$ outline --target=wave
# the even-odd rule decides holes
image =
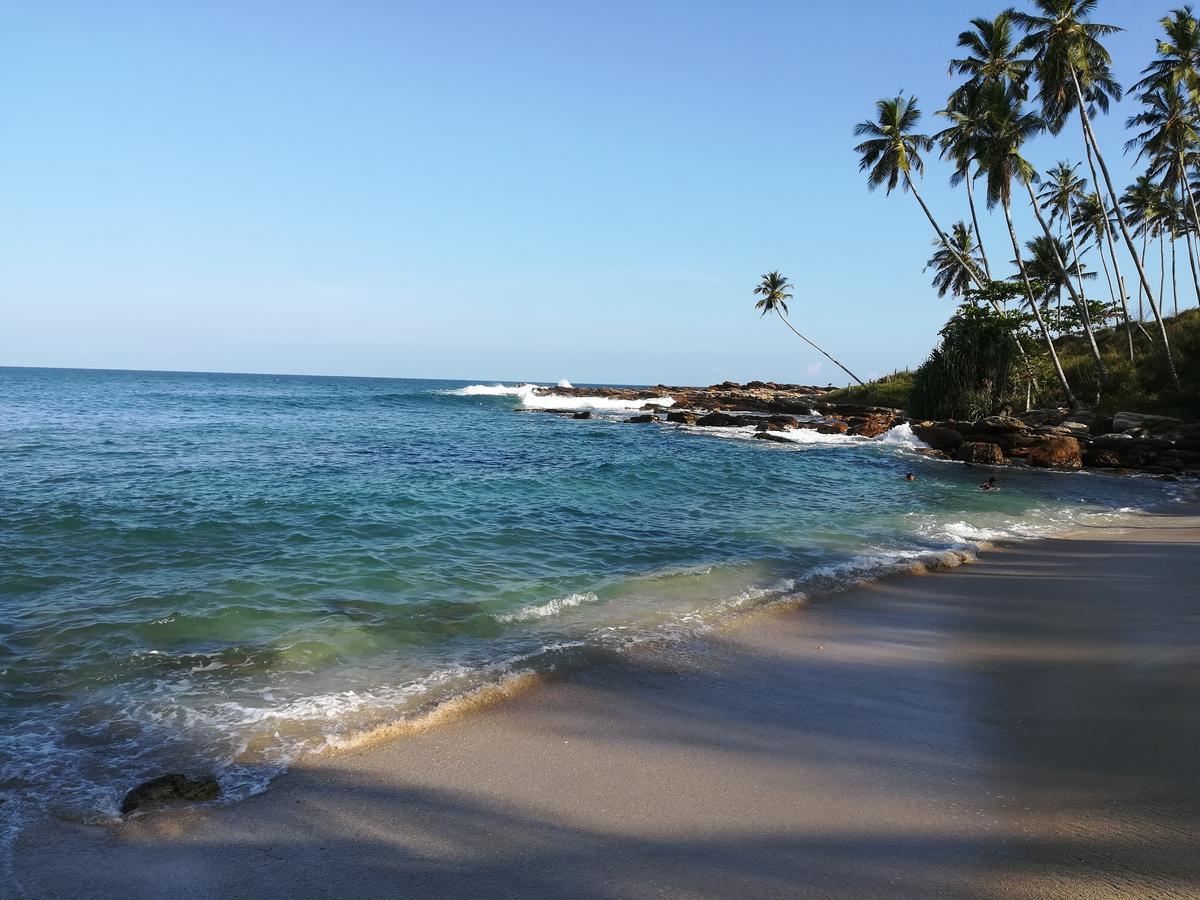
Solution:
[[[549,393],[538,393],[539,390],[548,390],[547,386],[527,383],[517,385],[509,386],[503,384],[485,385],[480,383],[445,392],[455,396],[511,396],[519,399],[521,406],[527,409],[625,411],[639,410],[646,405],[668,407],[674,405],[674,399],[668,396],[631,400],[617,399],[595,396],[572,396]],[[570,382],[559,381],[558,387],[571,388]]]
[[[509,623],[536,620],[560,615],[563,610],[587,603],[593,603],[599,600],[598,596],[592,592],[573,593],[565,597],[553,599],[544,604],[524,606],[507,613],[499,613],[492,616],[501,623]]]

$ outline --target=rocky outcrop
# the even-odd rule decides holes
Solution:
[[[975,441],[964,442],[956,451],[954,458],[964,462],[986,465],[1003,465],[1005,461],[1004,455],[999,446],[993,442]]]
[[[1026,459],[1030,466],[1043,468],[1070,469],[1078,469],[1082,467],[1082,449],[1079,441],[1072,437],[1050,436],[1043,438],[1031,448]]]
[[[819,387],[758,381],[741,384],[728,381],[701,388],[685,388],[657,385],[650,388],[543,388],[539,393],[569,396],[601,396],[628,401],[644,401],[670,396],[676,405],[666,411],[666,422],[692,426],[754,428],[758,439],[785,443],[784,432],[803,428],[825,434],[877,438],[901,423],[909,422],[915,436],[929,446],[924,455],[962,460],[977,465],[1022,465],[1069,470],[1084,467],[1136,471],[1173,476],[1200,477],[1200,424],[1187,424],[1176,418],[1124,411],[1107,418],[1086,410],[1046,409],[960,421],[911,421],[896,409],[829,402]],[[624,420],[633,424],[660,421],[661,408],[645,402],[642,413]],[[576,413],[576,418],[592,418],[593,413]]]
[[[124,797],[120,809],[122,816],[139,809],[181,802],[205,802],[217,799],[220,795],[220,786],[213,775],[205,775],[195,779],[190,779],[180,773],[171,773],[148,781],[130,790]]]
[[[589,411],[583,411],[579,412],[575,412],[572,416],[573,419],[589,419],[593,418],[593,413]]]

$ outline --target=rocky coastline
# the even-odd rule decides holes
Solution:
[[[631,424],[663,422],[700,427],[754,427],[760,440],[788,442],[781,432],[803,429],[875,439],[897,425],[908,424],[916,437],[930,448],[918,451],[928,456],[990,466],[1027,466],[1066,470],[1085,468],[1149,474],[1169,479],[1200,478],[1200,423],[1129,411],[1106,416],[1086,410],[1047,409],[962,420],[931,421],[909,418],[903,410],[830,402],[827,389],[815,386],[756,381],[740,384],[728,381],[707,387],[654,386],[647,388],[539,388],[539,396],[598,397],[629,402],[646,401],[640,412],[624,420]],[[674,405],[664,408],[649,401],[670,397]],[[576,418],[592,418],[592,412],[565,413]]]

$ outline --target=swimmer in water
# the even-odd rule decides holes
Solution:
[[[995,477],[993,476],[980,485],[980,491],[997,491],[1000,489]]]
[[[916,480],[915,473],[909,472],[904,475],[905,480],[911,482]]]

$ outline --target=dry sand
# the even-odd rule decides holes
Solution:
[[[52,822],[27,832],[16,848],[14,879],[0,894],[41,898],[242,897],[864,897],[1200,897],[1200,527],[1195,519],[1147,515],[1134,527],[1000,549],[952,573],[887,579],[804,609],[755,616],[734,629],[670,653],[644,654],[579,671],[423,733],[312,761],[279,780],[266,794],[227,808],[146,816],[119,827],[95,828]]]

